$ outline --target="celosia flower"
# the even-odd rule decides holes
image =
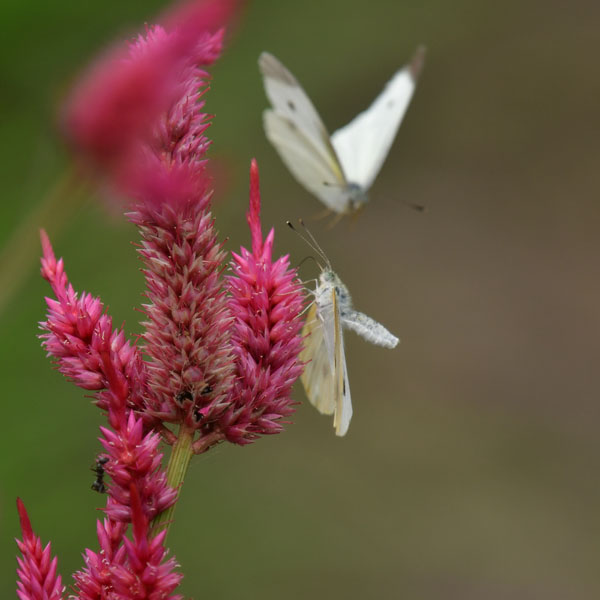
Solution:
[[[138,226],[142,238],[141,257],[145,264],[148,303],[143,306],[146,315],[143,352],[148,356],[148,383],[147,410],[163,421],[183,424],[193,430],[201,429],[223,411],[233,380],[233,361],[229,342],[231,319],[221,277],[225,255],[218,241],[209,209],[210,193],[203,158],[210,141],[202,135],[208,125],[201,98],[206,74],[200,69],[190,67],[180,87],[181,97],[163,117],[132,171],[128,187],[136,199],[127,217]]]
[[[257,164],[253,159],[250,172],[250,207],[247,218],[251,233],[252,252],[242,247],[240,254],[233,253],[232,269],[234,274],[227,279],[231,296],[229,305],[235,318],[232,342],[236,361],[236,379],[233,387],[232,402],[218,422],[229,441],[240,444],[249,443],[262,434],[279,433],[282,428],[282,419],[293,412],[291,396],[292,385],[302,372],[302,365],[298,358],[302,345],[301,334],[304,293],[295,269],[290,269],[288,255],[272,261],[274,230],[271,230],[264,241],[261,232],[259,176]]]
[[[167,485],[165,473],[160,470],[163,455],[157,451],[160,441],[159,434],[150,432],[143,436],[142,419],[136,419],[132,410],[126,418],[124,413],[115,431],[101,426],[104,437],[100,440],[106,451],[108,460],[104,467],[106,472],[112,478],[108,488],[110,493],[105,511],[113,521],[131,522],[131,507],[130,490],[132,485],[136,486],[147,519],[151,520],[176,502],[177,492]]]
[[[143,599],[180,600],[183,596],[170,594],[178,586],[182,577],[180,573],[173,572],[178,565],[173,557],[167,559],[163,543],[167,532],[163,531],[152,537],[149,533],[149,522],[136,486],[132,485],[130,491],[132,518],[132,540],[124,538],[124,545],[126,552],[126,564],[119,564],[114,566],[112,585],[117,598],[124,598],[134,600]]]
[[[169,34],[159,27],[149,30],[145,38],[140,37],[127,48],[120,47],[112,50],[98,62],[77,85],[66,104],[63,119],[65,134],[75,148],[79,157],[99,168],[119,171],[137,150],[137,145],[151,134],[147,124],[156,122],[178,96],[183,73],[192,65],[209,65],[217,58],[221,50],[223,33],[220,29],[231,15],[235,7],[234,0],[206,0],[186,3],[164,16],[170,25]],[[212,36],[208,31],[218,31]]]
[[[43,550],[40,538],[33,533],[30,521],[23,503],[18,497],[17,506],[20,519],[22,534],[22,540],[17,540],[17,544],[22,554],[22,558],[17,558],[18,566],[17,594],[21,600],[59,600],[63,598],[64,588],[61,581],[61,576],[57,574],[57,559],[51,555],[51,546],[49,542]]]
[[[62,259],[57,261],[46,233],[41,231],[43,253],[41,274],[50,283],[56,299],[46,298],[48,309],[47,320],[39,324],[45,332],[40,336],[49,355],[56,359],[58,368],[63,374],[83,389],[99,391],[95,402],[103,409],[108,410],[109,396],[118,395],[131,407],[142,408],[145,394],[145,383],[144,364],[137,348],[126,341],[122,331],[113,329],[111,317],[104,313],[104,306],[100,300],[84,293],[79,296],[68,282]]]
[[[173,570],[178,566],[173,556],[167,559],[164,544],[166,530],[153,537],[150,533],[149,522],[136,486],[132,484],[129,494],[131,502],[132,526],[132,539],[125,538],[125,525],[108,520],[96,523],[100,548],[98,553],[87,549],[84,558],[86,567],[74,575],[79,600],[98,600],[106,598],[122,600],[179,600],[183,596],[171,594],[180,583],[182,575]]]
[[[49,240],[42,232],[43,249],[42,273],[49,281],[57,297],[56,301],[48,299],[49,311],[48,320],[42,324],[49,332],[42,336],[46,347],[57,359],[60,370],[87,389],[98,390],[98,404],[107,411],[110,427],[101,427],[103,436],[100,440],[106,452],[103,467],[111,478],[105,512],[110,520],[98,525],[98,535],[103,556],[88,550],[85,555],[86,567],[74,576],[83,600],[102,598],[103,594],[116,593],[128,574],[151,572],[153,584],[145,587],[135,580],[135,594],[115,596],[124,600],[156,597],[176,599],[180,596],[168,596],[178,583],[182,575],[172,572],[176,562],[172,558],[161,564],[166,550],[162,547],[164,533],[154,537],[150,534],[150,521],[175,503],[178,492],[167,485],[166,474],[161,469],[162,455],[158,451],[160,434],[144,430],[142,418],[136,418],[135,412],[148,416],[143,409],[143,397],[138,393],[132,393],[132,381],[138,391],[144,387],[142,362],[136,347],[124,342],[122,332],[113,331],[110,318],[104,314],[101,301],[84,294],[80,299],[68,282],[61,260],[56,262]],[[125,535],[127,523],[133,523],[139,546],[128,544]]]
[[[262,240],[257,165],[252,163],[249,223],[253,248],[233,255],[232,276],[224,278],[225,254],[218,240],[210,210],[210,182],[205,169],[207,115],[202,111],[207,75],[198,65],[211,63],[221,50],[222,32],[196,37],[203,14],[214,17],[217,0],[198,10],[195,6],[173,16],[174,31],[151,28],[131,46],[128,57],[112,58],[82,85],[69,108],[71,135],[89,160],[94,160],[131,199],[127,217],[138,227],[142,240],[140,251],[146,280],[145,329],[138,343],[126,341],[123,330],[115,329],[99,298],[77,293],[68,282],[61,259],[56,259],[47,236],[42,232],[42,274],[50,284],[56,299],[47,299],[48,317],[41,325],[43,345],[66,377],[93,394],[96,404],[107,413],[108,426],[102,428],[101,477],[105,470],[111,480],[97,487],[108,492],[104,521],[97,524],[100,551],[86,550],[84,568],[74,575],[78,600],[177,600],[173,593],[181,580],[174,558],[166,557],[164,522],[170,520],[187,461],[193,452],[200,453],[223,440],[246,445],[263,434],[278,433],[292,411],[291,388],[303,368],[299,358],[304,297],[301,285],[286,256],[273,260],[273,230]],[[22,545],[38,563],[20,561],[22,600],[37,600],[36,589],[45,584],[52,593],[61,586],[53,566],[44,572],[50,552],[38,553],[27,520]],[[175,447],[169,469],[169,486],[158,447],[161,438]]]
[[[95,552],[86,548],[84,555],[85,567],[73,575],[78,593],[78,600],[97,600],[108,596],[107,592],[112,591],[113,585],[113,573],[116,566],[126,565],[126,550],[122,543],[127,529],[127,524],[122,522],[115,522],[105,518],[103,522],[97,521],[97,535],[101,551]]]

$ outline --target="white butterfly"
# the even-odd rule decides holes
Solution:
[[[298,182],[315,195],[332,211],[342,214],[352,213],[368,200],[367,194],[386,158],[415,89],[416,81],[424,61],[424,48],[419,48],[410,63],[396,73],[368,109],[360,113],[349,123],[330,136],[314,106],[295,77],[271,54],[264,52],[259,57],[259,67],[264,79],[265,90],[273,108],[264,111],[264,126],[266,135]]]
[[[348,289],[333,270],[325,255],[311,235],[311,239],[327,265],[321,272],[314,294],[315,299],[308,313],[303,332],[306,342],[299,359],[307,363],[301,379],[309,401],[323,414],[334,414],[334,425],[337,436],[344,436],[347,432],[353,411],[344,350],[343,335],[343,328],[351,329],[371,343],[388,348],[395,348],[400,341],[382,325],[366,315],[353,309],[352,300]]]

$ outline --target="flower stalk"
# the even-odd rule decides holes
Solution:
[[[178,499],[193,453],[192,445],[195,431],[184,423],[180,427],[177,439],[173,446],[166,472],[167,476],[167,484],[178,492]],[[152,525],[152,530],[154,534],[158,533],[163,530],[166,530],[165,539],[173,519],[176,503],[174,504],[155,518]]]

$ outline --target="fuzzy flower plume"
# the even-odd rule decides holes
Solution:
[[[112,397],[120,397],[131,407],[142,408],[145,391],[144,365],[138,349],[126,341],[122,330],[113,329],[111,316],[105,314],[102,302],[89,294],[77,294],[67,279],[62,259],[57,261],[46,233],[42,230],[41,237],[43,252],[41,274],[50,284],[56,299],[46,298],[48,309],[47,320],[39,324],[45,332],[40,336],[48,355],[55,359],[59,371],[83,389],[96,391],[96,403],[106,411]]]
[[[182,75],[191,65],[211,64],[220,54],[223,35],[222,27],[235,10],[236,4],[233,0],[195,0],[178,6],[164,15],[163,22],[168,22],[169,34],[160,27],[149,28],[145,38],[141,36],[127,47],[113,48],[83,76],[66,103],[62,121],[65,133],[80,158],[102,172],[119,170],[136,154],[138,144],[149,136],[148,124],[154,122],[168,109],[179,94],[179,87]]]
[[[156,580],[157,589],[172,590],[182,576],[171,572],[175,564],[171,558],[158,568],[165,551],[161,546],[164,536],[151,538],[149,522],[176,502],[177,491],[167,485],[165,472],[161,470],[162,455],[159,451],[160,435],[149,427],[150,419],[144,409],[145,381],[146,373],[138,349],[124,341],[123,332],[112,330],[112,323],[99,300],[86,294],[79,296],[68,282],[62,259],[56,260],[47,236],[42,232],[43,257],[42,274],[50,282],[57,300],[48,299],[48,320],[41,325],[47,332],[41,336],[49,353],[56,358],[59,370],[85,389],[97,390],[97,404],[107,412],[109,427],[100,427],[103,435],[100,440],[105,450],[102,460],[102,468],[111,478],[105,510],[108,519],[97,527],[101,551],[100,555],[88,549],[85,555],[86,568],[74,575],[82,600],[111,597],[98,594],[115,591],[125,572],[132,572],[132,564],[139,570],[149,569],[164,574]],[[136,529],[141,548],[127,547],[125,534],[130,523]],[[121,595],[114,598],[171,598],[167,595],[140,595],[133,596]],[[131,553],[135,550],[152,563],[140,562],[141,558]],[[150,543],[154,553],[147,554],[145,547]],[[143,540],[140,523],[145,527]]]
[[[136,200],[127,216],[139,229],[142,239],[140,255],[144,263],[147,286],[145,312],[144,352],[147,357],[148,383],[147,410],[163,422],[183,424],[194,431],[204,429],[224,411],[234,377],[230,340],[231,317],[221,277],[225,255],[218,241],[210,209],[209,179],[206,172],[204,156],[209,143],[204,133],[209,124],[201,101],[207,73],[196,67],[189,68],[180,86],[181,95],[161,120],[138,163],[128,186]]]
[[[173,571],[178,565],[173,557],[166,559],[166,553],[163,543],[166,536],[166,530],[153,537],[149,534],[149,522],[136,487],[132,485],[130,493],[132,516],[132,540],[124,538],[124,546],[126,553],[126,564],[117,565],[114,570],[113,586],[117,598],[146,599],[180,600],[184,596],[171,594],[181,581],[182,575]]]
[[[137,487],[132,485],[130,491],[132,522],[132,540],[124,536],[126,526],[122,523],[116,523],[107,519],[102,523],[98,521],[97,528],[101,551],[95,552],[88,549],[84,556],[85,568],[74,574],[78,600],[100,600],[104,599],[127,600],[180,600],[183,596],[172,593],[180,583],[182,575],[173,570],[178,566],[174,557],[167,558],[164,546],[166,530],[153,537],[150,533],[149,523]]]
[[[301,331],[304,293],[295,269],[290,269],[288,255],[272,260],[274,233],[273,228],[264,240],[261,232],[259,177],[257,164],[253,159],[250,172],[250,208],[246,216],[251,232],[252,252],[242,247],[240,254],[233,253],[232,274],[227,280],[231,296],[229,305],[235,319],[232,339],[236,363],[236,377],[232,394],[233,401],[219,421],[228,441],[240,444],[250,443],[263,434],[271,434],[281,432],[283,419],[293,413],[291,394],[293,384],[304,368],[298,358],[302,345]]]
[[[215,60],[221,51],[223,32],[211,33],[234,8],[234,0],[206,0],[183,5],[169,15],[166,28],[151,27],[124,52],[109,57],[76,89],[67,110],[65,122],[72,141],[84,160],[102,172],[111,185],[130,198],[127,217],[140,231],[139,253],[146,282],[143,333],[132,342],[113,323],[99,298],[76,292],[67,279],[62,259],[57,260],[46,233],[42,232],[42,275],[50,284],[54,298],[47,298],[47,317],[40,325],[42,344],[62,374],[92,395],[108,419],[99,439],[103,450],[96,463],[93,490],[107,493],[103,520],[97,522],[98,550],[85,550],[83,568],[75,574],[75,600],[181,600],[176,591],[182,577],[164,542],[189,459],[224,440],[243,446],[263,435],[279,433],[293,409],[290,390],[304,367],[300,361],[302,316],[305,300],[303,288],[287,256],[273,259],[274,230],[262,238],[258,170],[254,160],[251,167],[250,206],[247,216],[251,234],[251,249],[233,255],[230,277],[223,277],[227,257],[218,238],[210,208],[212,184],[206,170],[206,151],[210,143],[205,134],[210,121],[203,107],[208,75],[202,68]],[[19,503],[23,535],[20,547],[18,594],[21,600],[62,600],[61,578],[56,575],[56,562],[32,532],[24,507]],[[161,440],[173,446],[167,471],[162,470]]]
[[[40,538],[33,533],[30,521],[23,502],[17,498],[17,508],[20,519],[22,534],[22,540],[17,540],[18,547],[22,554],[22,558],[17,558],[18,568],[17,594],[20,600],[62,600],[64,595],[64,588],[61,581],[61,577],[57,573],[57,559],[51,556],[51,547],[49,542],[43,549]]]

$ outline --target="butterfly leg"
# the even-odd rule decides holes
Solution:
[[[329,208],[325,208],[325,209],[315,214],[311,217],[311,220],[322,220],[329,217],[332,213],[332,212]]]
[[[328,224],[326,228],[329,230],[333,229],[342,219],[344,217],[344,213],[336,213]]]

